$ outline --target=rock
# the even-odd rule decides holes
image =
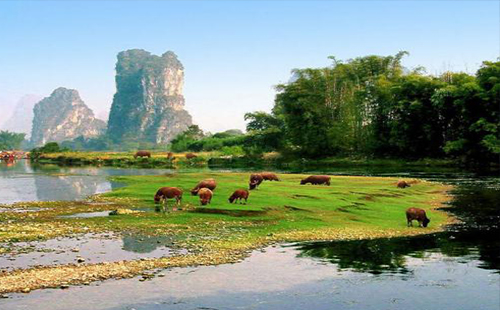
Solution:
[[[85,262],[85,259],[81,257],[79,257],[76,259],[78,263],[82,263]]]
[[[60,289],[68,289],[69,287],[70,286],[66,284],[62,284],[61,286],[60,284]]]
[[[106,126],[104,122],[95,118],[91,109],[89,109],[81,99],[77,91],[60,87],[53,91],[51,95],[43,99],[35,105],[32,130],[31,135],[31,141],[34,146],[39,146],[49,142],[61,142],[67,140],[71,140],[80,136],[87,137],[94,137],[104,133]]]
[[[131,214],[140,213],[141,211],[126,209],[116,209],[118,210],[111,211],[110,210],[109,215],[118,215]]]
[[[78,248],[74,248],[70,250],[73,252],[79,252],[79,249]]]
[[[25,288],[20,291],[23,293],[28,293],[32,290],[29,288]]]
[[[184,80],[184,68],[173,52],[169,51],[160,56],[153,55],[145,50],[133,49],[118,53],[116,69],[116,83],[117,91],[114,96],[108,123],[108,135],[116,142],[126,140],[146,141],[156,143],[168,143],[178,134],[186,130],[192,123],[192,118],[184,108],[183,86]]]

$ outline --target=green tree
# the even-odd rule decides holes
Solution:
[[[22,133],[18,133],[6,131],[0,131],[0,150],[10,150],[19,149],[21,145],[21,144],[24,140],[26,134]]]
[[[266,151],[283,150],[286,142],[284,134],[284,121],[278,116],[260,111],[250,113],[246,113],[244,117],[245,121],[248,121],[246,128],[247,130],[247,138],[245,142],[244,148],[251,151],[252,154],[261,153]]]
[[[343,62],[331,57],[333,61],[332,66],[327,68],[294,70],[294,80],[290,83],[278,85],[274,111],[275,115],[281,115],[285,125],[287,137],[300,154],[309,157],[318,157],[342,154],[366,153],[371,151],[373,142],[373,120],[379,104],[374,93],[374,88],[381,79],[392,80],[399,78],[402,74],[401,59],[407,52],[401,52],[394,56],[370,56],[357,58]]]

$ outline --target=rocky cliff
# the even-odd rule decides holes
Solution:
[[[155,143],[167,143],[179,133],[187,129],[192,123],[192,118],[184,108],[183,86],[184,80],[184,68],[173,52],[169,51],[160,56],[153,55],[145,50],[132,49],[119,53],[116,68],[116,85],[117,91],[114,96],[108,123],[108,134],[113,140],[118,142],[124,140],[148,141]]]
[[[35,105],[31,137],[31,141],[34,146],[39,146],[49,142],[60,142],[66,140],[70,140],[80,136],[89,137],[96,136],[105,132],[106,124],[102,121],[95,118],[92,110],[87,107],[80,97],[76,90],[61,88],[54,90],[52,94],[39,102]]]
[[[42,98],[41,96],[33,95],[24,95],[18,102],[10,118],[6,120],[2,127],[2,129],[14,132],[23,133],[27,133],[25,138],[29,140],[31,132],[33,116],[33,109],[36,103],[40,101]]]

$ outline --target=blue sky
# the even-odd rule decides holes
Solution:
[[[259,1],[0,1],[0,124],[7,117],[18,99],[26,94],[48,95],[59,86],[77,89],[85,102],[100,116],[109,110],[115,90],[114,69],[117,53],[126,49],[141,48],[160,55],[168,50],[174,51],[185,66],[185,88],[186,108],[202,128],[213,132],[233,128],[244,128],[243,114],[251,110],[271,110],[275,93],[272,86],[288,80],[293,68],[327,66],[329,54],[344,59],[371,54],[389,55],[405,49],[411,53],[403,62],[407,67],[426,66],[428,73],[436,74],[447,70],[475,72],[483,60],[496,60],[500,53],[500,1]]]

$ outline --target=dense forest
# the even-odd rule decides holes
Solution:
[[[439,76],[426,75],[423,67],[409,71],[401,66],[401,60],[408,52],[401,52],[394,56],[367,56],[342,62],[331,56],[332,66],[322,68],[294,69],[291,82],[276,86],[277,93],[272,113],[258,112],[247,113],[244,119],[248,121],[246,136],[217,141],[232,147],[239,144],[244,152],[257,152],[274,151],[309,158],[336,156],[390,157],[411,159],[428,158],[457,158],[464,162],[497,162],[500,151],[499,128],[500,93],[500,62],[484,62],[475,75],[463,73],[446,72]],[[175,140],[172,146],[178,150],[199,151],[202,140],[205,146],[215,142],[202,136],[189,134]]]

